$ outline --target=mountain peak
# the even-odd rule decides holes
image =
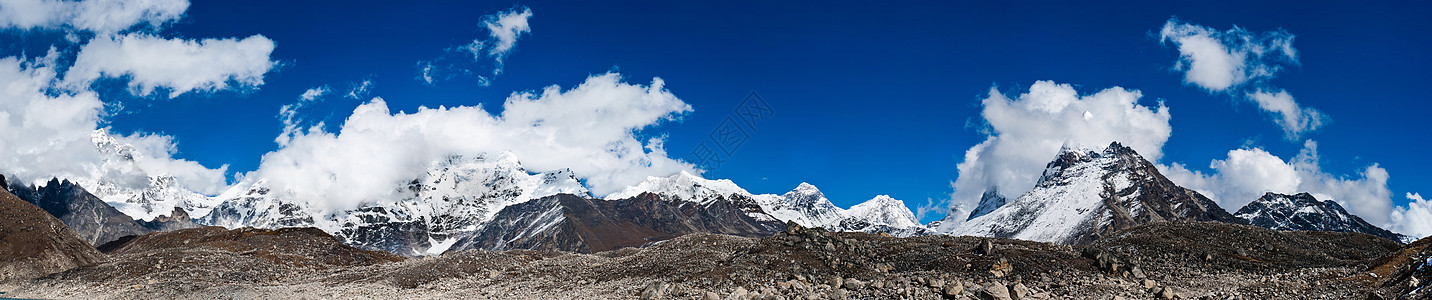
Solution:
[[[1157,168],[1130,148],[1116,142],[1099,151],[1065,145],[1046,169],[1034,188],[1017,198],[949,230],[956,234],[1011,238],[1067,244],[1082,244],[1124,228],[1154,221],[1185,220],[1241,222],[1208,199],[1194,191],[1178,186],[1158,172]]]
[[[1331,200],[1320,200],[1306,192],[1291,195],[1272,192],[1267,193],[1239,209],[1235,216],[1257,226],[1275,230],[1292,231],[1321,231],[1365,233],[1401,242],[1404,236],[1375,226],[1348,212],[1339,204]]]

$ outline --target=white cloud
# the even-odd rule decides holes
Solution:
[[[103,104],[95,93],[90,91],[49,93],[51,83],[57,75],[53,64],[58,53],[52,49],[49,56],[31,62],[17,57],[7,57],[0,60],[0,88],[0,167],[4,173],[18,177],[22,180],[48,179],[52,176],[75,177],[91,172],[85,167],[99,164],[99,153],[90,141],[88,136],[98,127],[103,111]]]
[[[1115,140],[1130,147],[1151,161],[1157,161],[1162,155],[1161,148],[1171,134],[1169,110],[1161,103],[1156,107],[1142,106],[1138,102],[1142,95],[1139,91],[1113,87],[1091,95],[1081,96],[1069,84],[1058,84],[1048,81],[1039,81],[1032,85],[1028,92],[1011,99],[992,88],[988,98],[984,99],[982,115],[988,126],[986,140],[968,150],[963,161],[957,166],[959,175],[953,185],[954,191],[951,197],[952,208],[973,207],[987,188],[997,186],[1003,195],[1011,199],[1031,189],[1049,161],[1054,158],[1062,146],[1066,144],[1103,148]],[[947,217],[946,225],[958,225],[948,221],[963,221],[963,216]]]
[[[1385,228],[1389,226],[1389,214],[1392,210],[1391,193],[1387,186],[1389,176],[1386,170],[1375,164],[1365,167],[1359,174],[1360,178],[1339,177],[1323,172],[1318,162],[1317,142],[1309,140],[1297,156],[1287,162],[1259,148],[1231,150],[1225,160],[1215,160],[1209,165],[1217,172],[1210,174],[1188,170],[1181,165],[1161,166],[1160,171],[1173,181],[1181,186],[1194,189],[1216,201],[1228,211],[1235,211],[1267,192],[1289,194],[1307,192],[1322,200],[1334,200],[1344,206],[1349,212],[1359,216],[1371,223]]]
[[[207,39],[194,41],[162,38],[146,32],[156,32],[164,25],[178,20],[188,8],[188,1],[150,0],[119,1],[103,0],[73,1],[44,1],[0,0],[0,27],[24,30],[52,30],[64,32],[67,37],[58,43],[80,46],[71,65],[61,65],[56,45],[42,58],[10,57],[0,58],[0,107],[0,172],[31,182],[58,177],[80,182],[91,188],[102,180],[130,188],[147,184],[147,177],[171,175],[182,185],[202,193],[216,194],[226,186],[225,172],[228,166],[211,169],[195,162],[177,158],[177,143],[173,137],[139,131],[124,135],[102,128],[109,113],[123,109],[117,104],[107,105],[90,86],[97,79],[110,78],[127,82],[133,94],[147,95],[160,88],[168,89],[171,97],[191,91],[207,92],[234,87],[254,87],[263,84],[262,76],[275,64],[269,59],[274,43],[261,35],[240,39]],[[99,149],[95,144],[111,142],[127,146]],[[56,70],[65,70],[62,77]]]
[[[318,125],[295,135],[280,149],[265,155],[258,170],[245,175],[245,180],[264,179],[304,200],[317,204],[344,207],[388,199],[394,184],[415,178],[433,161],[448,155],[511,151],[531,171],[547,171],[570,167],[599,196],[642,181],[648,176],[665,176],[681,171],[694,171],[693,165],[668,158],[660,139],[639,140],[633,132],[670,120],[690,111],[691,107],[664,89],[664,82],[656,78],[647,86],[624,83],[617,73],[590,76],[584,83],[565,91],[554,85],[537,92],[513,93],[505,102],[499,115],[488,114],[481,106],[421,108],[415,113],[390,112],[384,100],[378,97],[356,108],[337,132],[326,132]]]
[[[40,0],[2,0],[0,4],[0,28],[37,29],[71,29],[94,32],[102,35],[113,34],[144,23],[156,28],[179,19],[191,4],[185,0],[97,0],[75,1]]]
[[[1432,202],[1427,201],[1418,193],[1408,193],[1404,196],[1410,200],[1406,208],[1399,207],[1394,209],[1390,217],[1392,223],[1392,227],[1388,229],[1416,238],[1422,238],[1432,235]]]
[[[534,14],[528,7],[521,7],[519,12],[518,7],[508,11],[484,17],[483,24],[489,31],[492,41],[488,54],[498,62],[499,66],[495,73],[501,73],[501,64],[512,50],[520,36],[531,31],[527,20]],[[481,43],[476,46],[481,47]]]
[[[1280,64],[1297,64],[1297,51],[1292,46],[1294,35],[1282,30],[1258,33],[1248,31],[1236,26],[1226,32],[1220,32],[1208,27],[1193,24],[1181,23],[1177,18],[1170,18],[1160,30],[1160,41],[1164,43],[1173,42],[1180,52],[1180,61],[1175,65],[1176,70],[1185,71],[1185,82],[1196,85],[1210,91],[1225,91],[1248,82],[1270,78],[1283,69]]]
[[[432,60],[420,61],[416,64],[419,74],[416,78],[430,85],[437,79],[449,79],[458,75],[470,76],[476,79],[479,85],[488,87],[493,77],[502,73],[506,59],[515,49],[516,43],[522,36],[531,32],[528,20],[533,14],[528,7],[518,7],[482,17],[481,25],[490,33],[488,37],[475,39],[465,44],[445,49],[444,54]],[[491,71],[472,71],[475,69],[491,67]]]
[[[348,92],[345,97],[352,99],[360,99],[366,97],[370,92],[375,83],[370,79],[366,79],[360,82],[352,84]]]
[[[1275,93],[1260,90],[1255,92],[1246,94],[1248,98],[1258,104],[1259,108],[1274,115],[1275,121],[1284,131],[1287,139],[1296,139],[1302,134],[1320,128],[1327,117],[1315,109],[1301,107],[1287,91],[1279,91]]]
[[[289,142],[296,135],[300,133],[298,114],[298,110],[321,99],[321,97],[331,92],[331,89],[327,85],[308,89],[298,97],[298,101],[294,103],[285,105],[281,107],[278,116],[284,126],[282,133],[274,141],[281,146],[287,146]]]
[[[116,137],[117,141],[135,146],[134,162],[118,164],[99,150],[90,138],[105,118],[104,105],[95,92],[86,90],[74,91],[55,89],[57,52],[52,49],[46,57],[31,61],[13,57],[0,58],[0,82],[7,83],[0,86],[0,172],[12,176],[11,180],[32,183],[54,177],[70,179],[92,187],[97,182],[105,180],[123,184],[146,184],[145,178],[154,175],[172,175],[184,185],[198,192],[213,194],[222,190],[226,185],[225,174],[226,166],[211,170],[195,162],[174,158],[176,148],[172,137],[140,133]]]
[[[326,85],[321,87],[310,88],[300,95],[299,99],[303,102],[309,102],[314,100],[319,97],[323,96],[331,92],[330,88]]]
[[[168,88],[170,98],[192,91],[210,92],[229,88],[232,84],[241,87],[255,87],[263,84],[263,76],[277,64],[269,58],[276,45],[267,38],[257,34],[243,39],[204,39],[199,41],[163,38],[145,34],[130,34],[116,37],[96,37],[81,48],[73,66],[65,74],[65,82],[71,86],[86,88],[97,79],[103,77],[128,79],[131,92],[136,95],[147,96],[157,88]]]
[[[1272,78],[1288,64],[1298,65],[1298,53],[1292,45],[1295,36],[1283,30],[1256,33],[1234,26],[1231,30],[1220,32],[1206,26],[1184,23],[1175,18],[1170,18],[1160,30],[1160,42],[1174,44],[1181,55],[1174,68],[1185,73],[1184,82],[1212,92],[1229,92],[1246,98],[1274,116],[1274,122],[1284,130],[1286,139],[1296,140],[1304,133],[1318,129],[1328,118],[1317,110],[1300,106],[1288,92],[1273,87],[1266,82]]]
[[[127,136],[115,136],[116,141],[133,146],[139,155],[134,156],[134,160],[139,172],[132,172],[136,175],[168,175],[173,176],[184,186],[196,192],[211,195],[218,194],[228,187],[225,175],[228,165],[223,165],[216,169],[211,169],[193,161],[174,158],[173,155],[177,153],[177,143],[169,136],[153,134],[137,133]],[[92,180],[107,179],[109,178],[88,178]]]

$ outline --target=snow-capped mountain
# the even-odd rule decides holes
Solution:
[[[818,227],[834,231],[883,232],[898,236],[907,236],[928,234],[932,231],[919,224],[911,212],[901,201],[885,196],[875,198],[846,210],[838,208],[813,185],[804,182],[783,195],[765,194],[751,194],[729,180],[711,180],[686,172],[667,177],[650,177],[642,183],[605,197],[610,200],[631,198],[644,193],[652,193],[668,200],[691,201],[704,204],[727,199],[742,201],[749,198],[758,205],[757,210],[745,209],[748,215],[759,220],[768,218],[784,222],[792,222],[807,227]]]
[[[244,187],[237,186],[220,196],[225,201],[202,219],[202,223],[230,227],[247,226],[265,228],[313,226],[331,233],[353,246],[368,249],[378,249],[406,255],[437,254],[445,251],[458,239],[476,232],[505,207],[543,197],[561,193],[588,197],[589,193],[568,169],[531,175],[510,152],[495,155],[451,156],[432,163],[425,173],[406,183],[395,183],[397,201],[368,203],[353,209],[333,210],[313,204],[323,199],[297,199],[294,194],[271,187],[268,181],[260,179]]]
[[[1290,195],[1269,192],[1238,210],[1235,216],[1246,221],[1252,225],[1282,231],[1321,231],[1366,233],[1400,242],[1406,241],[1407,237],[1375,226],[1344,210],[1342,206],[1331,200],[1320,201],[1308,193]]]
[[[920,225],[914,214],[904,205],[903,201],[894,199],[887,195],[879,195],[867,201],[853,206],[846,212],[847,218],[859,219],[867,221],[875,225],[882,225],[894,227],[918,227]]]
[[[157,217],[168,216],[177,208],[185,210],[192,216],[203,216],[221,201],[196,192],[185,187],[174,177],[166,174],[151,174],[142,169],[136,161],[136,157],[142,155],[134,146],[120,142],[101,129],[91,133],[91,140],[103,156],[103,163],[98,169],[103,173],[89,178],[73,178],[77,182],[86,187],[88,191],[125,214],[137,220],[152,221]]]
[[[976,217],[954,227],[950,234],[1010,238],[1066,244],[1083,244],[1121,229],[1149,222],[1180,220],[1217,221],[1245,223],[1218,207],[1214,202],[1192,190],[1178,186],[1159,173],[1155,166],[1129,148],[1116,142],[1101,151],[1066,146],[1047,167],[1034,189],[984,215]]]
[[[999,191],[997,187],[992,187],[984,192],[977,206],[966,219],[966,221],[981,216],[985,215],[1006,204],[1007,200]]]
[[[794,222],[805,227],[814,227],[833,228],[839,225],[840,221],[845,218],[845,211],[836,206],[817,188],[813,185],[803,182],[793,190],[781,195],[758,195],[754,196],[762,206],[763,210],[779,220]]]

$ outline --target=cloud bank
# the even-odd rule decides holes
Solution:
[[[1329,118],[1315,109],[1304,107],[1296,102],[1290,94],[1269,84],[1268,80],[1272,79],[1288,65],[1298,65],[1298,53],[1292,44],[1295,36],[1283,30],[1264,32],[1252,32],[1236,26],[1226,31],[1218,31],[1208,27],[1182,22],[1176,18],[1170,18],[1159,31],[1161,43],[1174,45],[1180,53],[1179,59],[1174,66],[1174,70],[1184,72],[1184,82],[1211,92],[1229,93],[1255,103],[1262,110],[1272,115],[1275,123],[1280,126],[1288,139],[1294,140],[1303,134],[1320,128]]]
[[[128,78],[131,93],[141,96],[148,96],[157,88],[164,87],[170,90],[168,97],[172,98],[191,91],[211,92],[236,87],[252,88],[263,84],[263,76],[276,65],[269,57],[276,46],[274,42],[259,34],[242,39],[210,39],[196,40],[170,39],[144,34],[130,34],[116,37],[98,37],[81,47],[74,64],[65,74],[65,82],[75,86],[86,87],[99,78]]]
[[[393,186],[417,177],[434,161],[449,155],[506,152],[513,152],[528,170],[540,172],[569,168],[580,177],[594,194],[603,195],[640,182],[648,176],[664,176],[682,171],[696,171],[691,164],[669,158],[660,138],[642,140],[637,137],[636,131],[676,119],[693,108],[665,89],[662,79],[653,79],[649,85],[627,84],[618,73],[593,75],[579,85],[566,90],[554,85],[541,90],[514,93],[506,99],[500,114],[490,114],[480,106],[421,108],[414,113],[391,112],[382,98],[375,98],[357,107],[337,132],[328,132],[318,125],[296,133],[279,149],[264,156],[258,169],[245,175],[245,182],[263,180],[303,200],[339,208],[351,208],[361,204],[392,199]]]
[[[143,24],[156,28],[180,19],[191,3],[185,0],[98,0],[76,1],[42,0],[0,0],[0,27],[26,30],[37,29],[82,31],[92,32],[103,35],[116,33]]]
[[[0,61],[0,105],[0,172],[14,176],[14,180],[34,182],[54,177],[68,178],[91,187],[102,180],[128,188],[143,188],[150,176],[173,176],[183,185],[200,193],[216,194],[228,186],[224,174],[227,166],[209,168],[192,161],[174,158],[179,149],[173,137],[142,132],[116,134],[103,127],[109,114],[106,109],[123,109],[116,105],[110,107],[90,86],[99,79],[112,79],[127,83],[132,94],[146,96],[159,89],[167,89],[171,98],[187,93],[253,88],[263,85],[263,77],[276,64],[270,58],[275,43],[260,35],[240,39],[232,38],[192,40],[162,37],[156,34],[164,26],[180,19],[189,6],[187,1],[157,0],[122,1],[104,0],[70,1],[11,0],[0,2],[0,28],[25,31],[38,30],[64,32],[68,37],[55,43],[44,57],[7,56]],[[108,139],[128,147],[131,160],[117,159],[114,153],[104,153],[95,143]],[[78,53],[71,64],[62,64],[60,49],[77,49]]]
[[[1103,148],[1115,140],[1134,149],[1151,161],[1157,161],[1162,155],[1162,147],[1171,134],[1169,109],[1160,103],[1155,107],[1140,105],[1139,100],[1142,96],[1139,91],[1115,87],[1089,95],[1080,95],[1071,85],[1039,80],[1031,86],[1027,92],[1012,99],[992,88],[987,98],[982,101],[983,109],[981,115],[987,125],[985,140],[967,150],[964,159],[958,166],[958,177],[952,184],[954,191],[951,195],[952,211],[941,227],[957,225],[968,212],[961,209],[974,207],[988,187],[997,187],[1005,197],[1013,199],[1032,188],[1050,160],[1054,158],[1064,144]]]
[[[1391,230],[1415,237],[1426,237],[1432,234],[1432,201],[1425,200],[1420,193],[1408,193],[1404,196],[1410,201],[1406,208],[1395,208],[1390,217],[1393,224]]]
[[[1392,194],[1387,185],[1389,173],[1375,163],[1360,170],[1358,177],[1343,177],[1325,173],[1320,167],[1316,141],[1308,140],[1297,156],[1287,161],[1258,148],[1230,150],[1225,159],[1212,161],[1209,167],[1216,171],[1211,174],[1188,170],[1184,165],[1176,164],[1161,167],[1160,171],[1179,185],[1196,190],[1216,201],[1227,210],[1235,211],[1267,192],[1289,194],[1307,192],[1322,200],[1334,200],[1351,212],[1376,225],[1387,228],[1394,224],[1389,216],[1393,212]]]

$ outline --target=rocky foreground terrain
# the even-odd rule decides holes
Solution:
[[[1430,240],[1405,245],[1361,233],[1279,232],[1252,226],[1210,222],[1158,222],[1121,231],[1083,247],[997,238],[934,236],[902,238],[856,232],[836,233],[793,226],[770,237],[752,238],[710,234],[690,234],[642,248],[627,248],[590,254],[529,250],[452,252],[436,257],[409,258],[353,248],[316,229],[228,229],[209,227],[148,234],[105,244],[105,261],[30,280],[11,280],[0,286],[10,297],[159,299],[164,298],[345,298],[556,299],[631,298],[656,299],[1346,299],[1428,299]]]

